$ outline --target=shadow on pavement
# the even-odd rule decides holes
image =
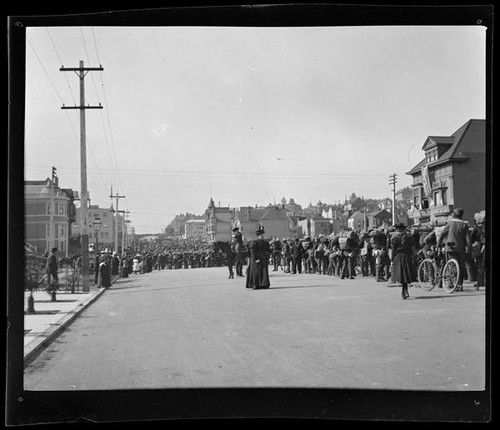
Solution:
[[[39,303],[71,303],[79,301],[76,299],[57,299],[55,302],[49,299],[47,300],[37,300],[34,302]]]
[[[454,293],[441,295],[425,296],[415,296],[412,298],[417,299],[428,299],[447,298],[465,297],[476,296],[482,296],[486,294],[483,292],[476,292],[474,293]]]
[[[271,285],[269,289],[276,289],[274,290],[281,289],[286,289],[303,288],[307,289],[308,288],[330,288],[333,286],[331,285],[305,285],[285,286],[275,286]]]

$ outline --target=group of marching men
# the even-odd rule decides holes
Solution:
[[[389,281],[393,271],[393,259],[395,252],[395,238],[403,235],[411,250],[409,260],[415,282],[418,265],[430,250],[441,246],[440,240],[447,242],[445,237],[439,238],[447,227],[413,226],[407,227],[401,224],[390,227],[381,227],[367,232],[350,230],[340,232],[329,236],[307,237],[303,239],[285,239],[273,238],[270,242],[270,262],[273,266],[273,271],[282,270],[286,273],[313,273],[338,276],[342,279],[354,279],[357,272],[364,276],[374,276],[378,282]],[[475,226],[470,226],[464,222],[463,236],[466,246],[453,256],[459,260],[464,277],[471,281],[477,281],[476,287],[484,286],[484,257],[485,245],[484,212],[475,215]],[[463,213],[459,208],[451,217],[448,225],[459,222]]]
[[[356,275],[356,265],[360,266],[363,276],[375,275],[380,282],[389,278],[391,263],[387,249],[388,235],[382,228],[365,233],[359,233],[353,230],[342,231],[332,236],[307,237],[303,239],[282,239],[274,238],[270,243],[271,262],[274,267],[273,271],[282,270],[286,273],[313,273],[338,276],[342,279],[346,278],[353,279]]]

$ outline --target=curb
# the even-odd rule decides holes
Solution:
[[[103,288],[97,291],[92,295],[77,305],[77,307],[65,314],[61,319],[56,322],[57,326],[50,330],[45,332],[42,341],[36,338],[24,348],[29,350],[24,352],[24,369],[35,360],[47,346],[55,340],[82,312],[85,309],[98,299],[107,289]],[[111,283],[112,286],[120,277],[116,277]],[[32,348],[31,344],[35,344]]]

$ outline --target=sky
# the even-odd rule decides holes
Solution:
[[[86,109],[87,179],[91,203],[107,208],[111,205],[110,193],[123,195],[118,208],[130,211],[130,220],[137,233],[159,233],[177,214],[189,212],[202,215],[212,197],[216,204],[233,207],[264,205],[292,198],[303,207],[318,202],[335,203],[354,193],[365,198],[391,197],[390,174],[398,174],[397,190],[411,184],[411,176],[404,174],[424,158],[422,146],[428,135],[450,136],[468,120],[486,118],[486,29],[480,26],[410,27],[83,27],[27,27],[26,68],[25,180],[39,180],[51,176],[52,165],[57,168],[60,187],[80,190],[80,111],[60,108],[79,104],[79,77],[73,72],[60,72],[60,67],[77,67],[82,59],[86,68],[102,65],[104,71],[89,71],[85,77],[85,104],[102,105],[103,109]]]

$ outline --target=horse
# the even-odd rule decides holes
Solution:
[[[226,259],[226,263],[229,271],[229,275],[228,279],[234,279],[233,263],[234,264],[235,255],[232,249],[230,242],[218,241],[214,241],[212,245],[214,252],[222,252]]]

